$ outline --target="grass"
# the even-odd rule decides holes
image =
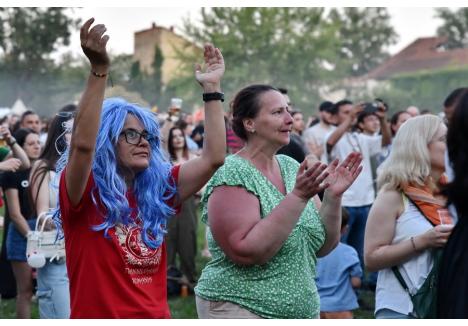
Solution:
[[[195,297],[192,295],[185,297],[169,298],[169,305],[172,317],[175,319],[196,319],[197,317],[195,301]],[[361,297],[364,302],[369,308],[368,310],[360,309],[354,311],[354,318],[363,319],[370,319],[374,318],[373,314],[374,300],[374,293],[369,291],[362,291]],[[196,260],[196,264],[198,275],[200,275],[202,269],[208,261],[208,259],[201,256],[200,254],[205,241],[205,228],[203,223],[199,223],[197,238],[197,243],[198,247]],[[15,318],[15,299],[4,300],[0,300],[0,319],[11,319]],[[35,319],[39,318],[37,303],[35,299],[32,305],[31,318]],[[0,234],[0,244],[3,236],[3,230]],[[3,215],[3,208],[0,208],[0,215]]]

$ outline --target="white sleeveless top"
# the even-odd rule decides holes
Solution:
[[[413,305],[408,294],[396,278],[390,267],[379,271],[376,288],[376,293],[375,312],[385,308],[399,313],[408,315],[413,312]],[[405,210],[396,221],[395,233],[392,244],[396,244],[408,240],[412,237],[417,236],[434,227],[432,225],[407,198],[403,196]],[[415,293],[423,284],[433,266],[432,257],[430,249],[423,252],[405,263],[399,266],[399,270],[411,293]]]

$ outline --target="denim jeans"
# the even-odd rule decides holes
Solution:
[[[367,220],[371,205],[365,205],[367,206],[353,207],[344,207],[348,213],[349,217],[348,222],[348,229],[346,233],[342,235],[341,242],[345,243],[353,247],[357,251],[358,255],[361,265],[363,271],[365,270],[363,257],[364,241],[365,229]],[[364,283],[370,285],[375,286],[377,279],[377,272],[369,273],[368,272],[367,279]]]
[[[69,283],[66,266],[64,259],[60,259],[62,260],[50,262],[48,259],[45,266],[38,269],[37,280],[37,293],[40,318],[43,319],[68,319],[70,316],[70,306]]]
[[[349,217],[348,222],[348,229],[346,233],[341,236],[341,242],[345,243],[353,247],[357,252],[362,265],[363,263],[363,252],[364,240],[365,228],[367,220],[368,215],[371,205],[356,207],[344,207],[348,213]]]

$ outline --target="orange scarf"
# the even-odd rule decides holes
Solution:
[[[402,189],[406,196],[412,200],[422,212],[425,217],[434,225],[447,224],[453,224],[453,220],[448,209],[446,208],[444,200],[441,200],[434,197],[434,193],[428,185],[422,186],[424,187],[418,186],[408,185]],[[438,182],[442,185],[447,183],[447,179],[444,174]]]

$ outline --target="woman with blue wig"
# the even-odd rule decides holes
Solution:
[[[94,21],[93,17],[83,25],[80,32],[81,46],[91,65],[91,72],[79,104],[73,128],[70,149],[62,156],[58,169],[61,173],[59,193],[60,218],[65,238],[67,257],[67,266],[70,282],[71,318],[169,318],[170,314],[167,302],[166,287],[166,249],[163,241],[168,218],[174,214],[178,205],[201,188],[224,161],[225,137],[220,81],[224,71],[224,62],[220,51],[209,43],[204,46],[205,70],[197,64],[195,73],[196,79],[202,87],[205,104],[205,145],[200,157],[173,168],[160,147],[159,128],[156,117],[148,110],[120,99],[103,99],[110,64],[106,49],[108,38],[105,26],[100,24],[91,27]]]

